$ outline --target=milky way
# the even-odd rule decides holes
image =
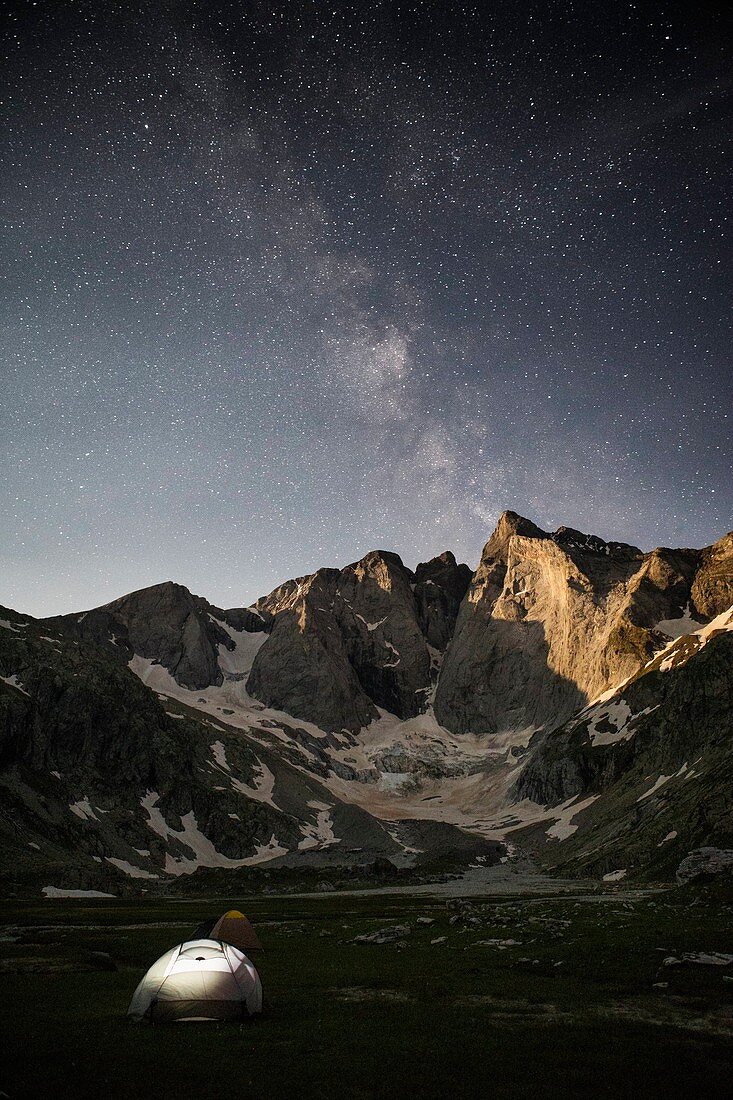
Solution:
[[[8,23],[5,44],[3,216],[2,602],[39,615],[87,607],[166,578],[176,579],[224,607],[246,603],[289,576],[352,561],[374,547],[394,549],[411,565],[449,547],[473,566],[500,512],[509,506],[547,527],[563,523],[640,545],[705,545],[731,526],[729,268],[726,226],[731,84],[722,17],[688,6],[625,4],[209,4],[36,4]]]

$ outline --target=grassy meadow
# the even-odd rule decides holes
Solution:
[[[673,890],[645,895],[619,889],[602,895],[479,899],[461,913],[443,898],[376,895],[200,900],[5,902],[0,910],[0,1009],[3,1044],[0,1096],[10,1098],[119,1098],[357,1097],[724,1097],[733,1093],[733,985],[730,967],[662,966],[663,958],[683,951],[732,950],[733,910],[730,900],[702,892]],[[125,1016],[130,997],[143,972],[165,949],[186,938],[200,920],[234,906],[244,909],[257,927],[266,950],[255,958],[266,991],[263,1017],[243,1023],[131,1024]],[[359,944],[354,937],[397,924],[410,924],[410,931],[393,944]]]

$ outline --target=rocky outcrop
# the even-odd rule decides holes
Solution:
[[[437,667],[436,654],[448,640],[471,573],[448,553],[419,566],[414,575],[395,553],[375,550],[342,570],[322,570],[312,576],[288,582],[257,603],[256,609],[271,622],[270,636],[257,654],[247,686],[250,693],[267,704],[314,723],[327,730],[357,729],[378,716],[377,706],[406,719],[424,711]]]
[[[706,846],[691,852],[682,860],[676,872],[676,880],[678,884],[682,885],[702,877],[729,876],[733,877],[733,850],[727,850]]]
[[[696,551],[658,549],[647,555],[629,544],[608,542],[564,526],[549,534],[513,513],[504,513],[486,548],[460,611],[454,636],[448,649],[435,698],[435,717],[452,731],[517,736],[544,725],[559,725],[587,702],[639,669],[667,638],[657,629],[660,621],[674,621],[685,615],[700,554]]]
[[[700,555],[700,564],[691,591],[691,600],[697,614],[704,618],[714,618],[733,604],[733,532],[727,534],[713,545],[703,550]]]
[[[412,589],[413,577],[396,554],[376,550],[340,572],[335,610],[352,664],[365,691],[377,705],[403,718],[414,716],[424,709],[431,679],[431,659],[426,640],[419,623],[416,603]]]
[[[607,790],[641,758],[647,775],[673,775],[685,762],[689,765],[704,752],[727,748],[733,728],[733,632],[722,631],[701,648],[689,648],[687,660],[652,660],[647,671],[633,678],[617,692],[590,707],[558,729],[539,734],[531,744],[528,762],[517,782],[515,796],[553,806],[569,798]],[[670,658],[682,645],[669,647]]]
[[[452,777],[451,806],[479,828],[502,806],[519,845],[538,845],[544,860],[567,873],[672,876],[685,854],[706,844],[730,851],[733,841],[731,744],[733,613],[718,610],[730,601],[732,535],[701,551],[660,548],[648,553],[563,526],[551,534],[513,513],[504,513],[473,576],[447,552],[409,571],[397,555],[381,549],[342,569],[327,569],[283,584],[252,608],[221,610],[173,583],[157,585],[82,614],[37,621],[0,608],[0,874],[35,861],[51,884],[57,864],[70,887],[116,890],[130,878],[154,882],[201,867],[239,869],[262,862],[342,859],[348,843],[357,858],[434,859],[445,835],[446,853],[475,847],[476,838],[434,820],[379,822],[370,811],[404,797],[428,813],[450,802],[439,786]],[[360,737],[359,732],[385,711],[412,722],[400,728],[388,717]],[[437,726],[435,717],[453,732],[486,735],[462,743]],[[435,714],[419,718],[435,691]]]
[[[673,878],[683,855],[703,844],[730,850],[733,840],[733,614],[728,613],[693,635],[675,640],[617,692],[598,701],[559,729],[538,733],[530,744],[528,759],[514,787],[511,797],[578,814],[559,845],[546,842],[551,833],[542,835],[544,860],[564,873],[603,875],[624,870],[624,877]]]
[[[5,611],[0,615],[12,628],[0,628],[0,785],[5,813],[0,822],[0,865],[5,879],[19,879],[34,871],[56,874],[75,887],[119,888],[138,880],[147,885],[170,874],[195,868],[200,859],[219,864],[255,857],[259,846],[266,846],[275,832],[284,845],[297,845],[302,836],[298,818],[241,793],[250,786],[255,793],[261,758],[240,736],[229,750],[228,771],[239,778],[237,788],[212,757],[213,730],[181,712],[171,717],[153,694],[105,647],[50,633],[48,623],[26,619],[21,627]],[[320,785],[312,784],[310,799],[323,792]]]
[[[364,690],[351,663],[333,608],[336,597],[337,574],[324,570],[300,581],[277,606],[268,609],[273,618],[269,637],[257,653],[247,685],[249,693],[267,705],[313,723],[326,730],[357,729],[369,723],[378,714],[375,706]]]
[[[341,570],[328,569],[284,583],[251,608],[220,609],[170,581],[130,594],[102,607],[84,613],[45,620],[49,628],[62,631],[65,637],[104,648],[109,656],[127,664],[135,654],[165,667],[180,686],[197,691],[237,677],[226,669],[225,651],[232,653],[237,647],[236,633],[269,634],[253,662],[246,684],[251,695],[265,704],[316,724],[327,731],[359,729],[378,716],[378,706],[406,719],[423,711],[471,574],[449,551],[418,568],[414,575],[393,552],[375,551]]]
[[[380,707],[406,720],[425,709],[435,686],[435,716],[449,731],[494,736],[521,743],[537,727],[559,725],[586,702],[638,670],[672,633],[693,629],[733,596],[733,535],[702,551],[659,548],[645,555],[636,547],[561,527],[551,534],[513,512],[503,513],[474,575],[448,551],[411,571],[391,551],[374,551],[343,569],[326,569],[282,584],[252,608],[221,610],[171,581],[136,592],[87,613],[47,621],[70,637],[100,646],[125,663],[135,654],[164,666],[180,685],[196,691],[239,676],[257,700],[330,731],[356,730],[374,720]],[[241,633],[270,634],[250,666],[228,660]]]
[[[262,632],[264,625],[262,617],[249,609],[220,610],[179,584],[165,582],[130,594],[101,607],[79,615],[62,616],[45,620],[50,628],[62,630],[66,636],[105,647],[109,653],[128,661],[135,654],[158,662],[169,671],[179,684],[195,690],[223,682],[219,661],[219,646],[231,651],[235,644],[225,628],[224,623],[239,631]]]
[[[453,634],[460,606],[471,582],[472,574],[468,566],[457,564],[454,556],[449,550],[427,562],[418,565],[415,572],[414,592],[419,625],[429,645],[440,652],[444,651]]]

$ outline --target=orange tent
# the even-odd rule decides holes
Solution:
[[[196,931],[196,936],[205,936],[210,939],[224,942],[245,952],[252,950],[263,950],[262,945],[251,923],[245,915],[238,910],[230,910],[218,918],[204,923]]]

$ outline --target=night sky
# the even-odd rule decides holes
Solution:
[[[730,50],[721,13],[684,3],[322,3],[39,3],[20,6],[4,37],[2,208],[2,523],[0,527],[0,602],[37,615],[87,608],[156,581],[173,578],[224,607],[245,604],[288,577],[355,560],[374,547],[396,550],[410,566],[449,547],[473,566],[501,510],[511,508],[550,528],[562,523],[640,545],[705,545],[732,526],[729,238]]]

